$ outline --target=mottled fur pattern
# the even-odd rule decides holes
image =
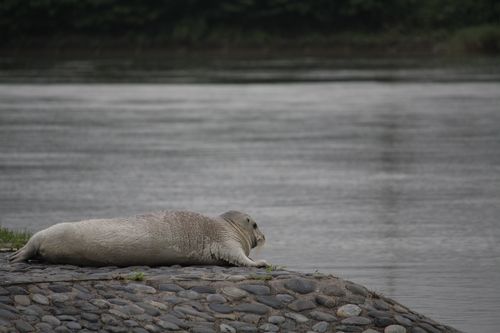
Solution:
[[[31,259],[40,259],[51,263],[98,266],[113,265],[119,266],[140,265],[174,265],[215,264],[219,265],[230,264],[240,266],[267,266],[264,260],[254,261],[248,257],[251,249],[264,243],[265,237],[249,215],[235,211],[227,212],[215,218],[211,218],[200,214],[186,211],[163,211],[128,218],[96,219],[70,223],[62,223],[54,225],[33,235],[26,245],[10,257],[11,262],[19,262]]]

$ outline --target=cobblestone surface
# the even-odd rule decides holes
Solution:
[[[131,332],[138,333],[174,331],[181,332],[360,332],[368,333],[393,332],[413,333],[458,332],[410,310],[394,301],[371,292],[364,287],[330,275],[307,274],[290,271],[234,267],[206,266],[124,267],[105,267],[99,268],[31,263],[9,264],[6,259],[9,253],[0,253],[0,332]]]

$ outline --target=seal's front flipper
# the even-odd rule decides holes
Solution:
[[[237,266],[252,267],[267,267],[268,265],[266,261],[262,260],[254,261],[248,257],[246,255],[243,250],[243,249],[239,248],[236,253],[231,253],[230,257],[226,259],[228,262]]]

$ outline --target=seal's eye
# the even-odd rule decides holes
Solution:
[[[253,225],[253,229],[257,229],[257,226],[255,222]]]
[[[248,218],[246,218],[247,222],[250,223],[250,219]]]

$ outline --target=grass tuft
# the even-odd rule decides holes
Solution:
[[[144,281],[145,277],[145,273],[143,272],[132,272],[127,278],[128,280],[137,281]]]
[[[25,245],[30,238],[32,234],[26,230],[20,231],[16,231],[5,228],[0,225],[0,248],[5,248],[15,250],[13,249],[18,249]]]

